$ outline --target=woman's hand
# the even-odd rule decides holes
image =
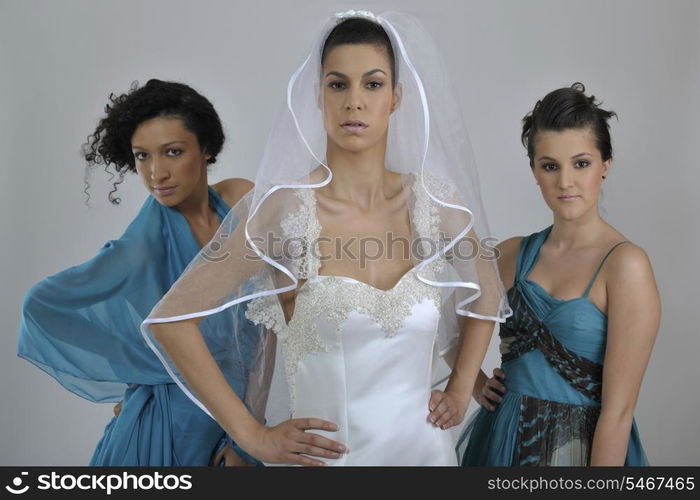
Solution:
[[[123,400],[121,400],[114,406],[113,410],[114,416],[117,417],[120,415],[123,403]],[[138,386],[140,384],[133,383],[129,385],[129,388],[134,388]]]
[[[463,421],[468,404],[468,398],[460,398],[455,393],[448,391],[433,390],[429,402],[429,411],[428,419],[434,426],[439,427],[444,430],[459,424]]]
[[[212,464],[214,466],[219,466],[223,461],[223,465],[227,467],[246,466],[251,466],[253,465],[244,460],[228,445],[226,445],[217,453],[213,459]]]
[[[493,371],[493,376],[484,383],[480,392],[476,398],[478,403],[483,407],[489,411],[494,411],[497,404],[501,403],[507,387],[502,382],[505,378],[505,372],[500,368],[495,368]]]
[[[288,420],[274,427],[259,427],[248,446],[242,446],[246,452],[264,462],[273,463],[280,463],[313,466],[324,466],[324,462],[303,455],[335,459],[340,458],[347,449],[343,444],[314,433],[305,431],[315,429],[333,432],[337,430],[337,425],[331,422],[315,418],[301,418]]]

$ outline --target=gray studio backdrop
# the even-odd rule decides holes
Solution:
[[[78,149],[101,115],[108,93],[125,91],[132,81],[154,77],[188,82],[211,99],[220,113],[229,139],[212,173],[213,181],[232,176],[254,178],[258,160],[289,75],[300,61],[321,21],[330,13],[345,9],[401,10],[416,14],[436,39],[451,74],[475,150],[489,222],[497,238],[528,234],[549,225],[550,215],[531,176],[519,135],[519,121],[539,97],[553,89],[580,80],[621,117],[612,127],[616,159],[601,202],[609,221],[650,254],[662,295],[664,319],[635,413],[650,462],[659,465],[700,465],[699,413],[700,339],[695,321],[700,249],[697,199],[700,183],[697,148],[700,131],[700,3],[693,1],[444,1],[204,1],[0,1],[0,220],[2,231],[0,282],[0,465],[57,465],[86,464],[111,415],[112,405],[95,405],[71,394],[34,366],[14,356],[21,299],[29,287],[43,277],[92,257],[107,239],[118,237],[141,205],[146,193],[138,178],[131,177],[118,189],[123,202],[118,208],[106,202],[107,175],[94,175],[91,209],[83,204],[83,168]],[[484,365],[489,372],[499,361],[495,337]]]

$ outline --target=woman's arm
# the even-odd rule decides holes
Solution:
[[[473,318],[466,318],[460,339],[460,343],[458,353],[450,379],[444,392],[436,390],[432,393],[429,403],[429,418],[437,427],[448,428],[461,423],[468,407],[470,394],[481,403],[486,402],[480,397],[485,388],[490,393],[491,387],[487,387],[488,376],[480,368],[490,341],[494,326],[494,322]],[[496,246],[496,255],[500,278],[507,289],[513,285],[516,261],[522,237],[515,237],[504,241]],[[504,386],[493,380],[493,385],[499,388]]]
[[[171,323],[158,323],[149,325],[154,336],[175,364],[183,377],[189,384],[196,396],[209,410],[216,421],[242,446],[247,449],[250,442],[245,439],[258,431],[261,426],[250,414],[240,399],[229,385],[209,351],[199,330],[196,319]]]
[[[312,429],[336,431],[337,427],[334,423],[315,418],[291,419],[271,428],[264,427],[250,413],[244,404],[230,386],[210,353],[197,324],[197,319],[169,323],[155,323],[150,325],[151,331],[178,369],[199,400],[203,403],[223,429],[249,454],[265,462],[307,465],[324,465],[324,463],[300,454],[331,458],[339,458],[346,448],[340,443],[306,431]]]
[[[513,286],[514,282],[518,255],[520,250],[520,246],[523,238],[522,236],[516,236],[503,241],[496,246],[497,254],[497,262],[500,277],[504,286],[505,290],[509,290]]]
[[[502,397],[506,390],[504,383],[505,373],[501,368],[494,368],[492,377],[488,377],[483,370],[479,370],[472,394],[475,400],[483,407],[491,411],[495,411],[495,405],[502,401]],[[516,236],[503,241],[496,246],[496,255],[499,272],[505,291],[513,287],[517,260],[523,236]]]
[[[429,401],[429,419],[435,426],[446,429],[461,423],[464,418],[469,402],[470,397],[493,332],[495,321],[467,317],[464,321],[464,327],[460,337],[457,358],[445,391],[434,390]]]
[[[591,456],[591,465],[624,465],[626,456],[634,410],[642,381],[657,333],[660,319],[660,299],[651,265],[645,251],[631,244],[625,244],[611,254],[604,272],[607,294],[608,324],[607,343],[604,361],[601,411],[594,435]]]
[[[477,402],[482,406],[491,411],[495,410],[495,404],[502,402],[502,395],[506,389],[502,382],[505,377],[505,373],[499,368],[495,368],[493,374],[495,375],[490,379],[481,368],[477,374],[472,391],[472,395]],[[517,258],[522,240],[522,236],[518,236],[503,241],[496,246],[496,255],[499,273],[505,289],[513,287]]]

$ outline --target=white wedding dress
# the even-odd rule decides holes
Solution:
[[[450,432],[433,426],[427,419],[440,310],[440,295],[437,288],[419,281],[413,269],[406,273],[392,289],[385,291],[348,277],[317,275],[319,263],[309,257],[307,280],[299,289],[292,318],[287,325],[276,295],[252,300],[247,313],[248,318],[271,328],[283,342],[283,355],[290,395],[291,418],[314,417],[335,422],[340,430],[335,432],[313,431],[345,444],[349,451],[337,460],[323,459],[328,465],[458,465],[454,439]],[[312,238],[321,231],[315,213],[315,197],[310,189],[298,193],[305,198],[306,213],[295,214],[289,223],[297,228],[303,226],[307,237]],[[298,224],[301,216],[310,224]]]

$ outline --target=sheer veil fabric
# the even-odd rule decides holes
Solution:
[[[385,168],[402,175],[412,229],[411,253],[417,278],[440,290],[441,312],[435,352],[450,365],[461,330],[461,318],[473,317],[502,322],[511,314],[499,275],[480,194],[477,171],[465,126],[434,42],[413,17],[398,13],[374,14],[363,11],[351,11],[331,16],[321,27],[308,55],[289,80],[285,103],[277,116],[260,163],[254,189],[232,209],[215,235],[151,312],[140,328],[145,339],[186,394],[206,412],[210,413],[194,395],[150,330],[150,325],[220,314],[231,314],[231,306],[296,289],[300,281],[306,279],[317,251],[317,243],[309,239],[308,193],[332,182],[332,173],[326,162],[326,135],[321,90],[321,51],[326,38],[336,24],[349,17],[364,17],[380,24],[389,36],[394,50],[398,85],[402,91],[401,103],[390,119]],[[286,320],[281,312],[259,327],[257,338],[207,327],[207,320],[200,323],[203,336],[224,374],[253,349],[258,353],[248,383],[246,405],[263,422],[275,347],[274,322]]]

